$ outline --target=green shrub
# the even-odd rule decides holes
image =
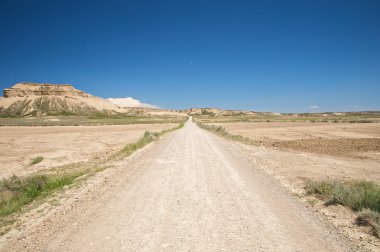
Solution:
[[[33,165],[37,164],[43,161],[45,159],[41,156],[37,156],[39,157],[36,157],[32,159],[30,164]]]
[[[58,176],[36,175],[31,176],[23,178],[15,176],[10,177],[12,178],[0,180],[0,216],[3,217],[18,211],[25,205],[31,202],[35,199],[40,197],[44,197],[48,195],[57,189],[73,183],[74,180],[83,173],[75,173],[73,174],[67,174]]]
[[[131,154],[138,149],[139,149],[152,142],[159,136],[159,133],[154,133],[147,131],[146,130],[142,138],[140,138],[137,142],[128,144],[123,148],[123,153],[127,156]]]
[[[305,187],[307,194],[317,194],[326,196],[336,203],[347,206],[356,211],[359,211],[366,208],[370,209],[374,211],[380,212],[380,186],[372,182],[366,181],[357,181],[342,183],[344,182],[332,181],[322,181],[320,182],[308,182]]]
[[[305,189],[308,194],[315,194],[328,196],[332,195],[332,193],[334,186],[335,186],[333,182],[322,181],[320,182],[314,181],[310,181],[306,184]]]
[[[357,223],[360,225],[368,225],[372,227],[375,235],[380,238],[380,213],[378,212],[373,211],[369,209],[363,209],[359,214],[358,218],[357,219]]]
[[[348,207],[355,211],[360,211],[357,220],[360,223],[369,225],[373,227],[374,232],[378,237],[380,234],[380,185],[374,183],[369,181],[354,181],[350,182],[328,181],[310,181],[306,184],[305,189],[308,194],[314,194],[322,196],[328,200],[328,202],[333,203],[340,204]]]

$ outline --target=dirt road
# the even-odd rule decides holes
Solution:
[[[62,214],[48,216],[22,237],[3,246],[3,250],[64,251],[296,251],[350,251],[347,241],[338,235],[336,230],[321,217],[301,203],[269,175],[257,168],[244,157],[233,144],[206,131],[189,120],[183,128],[168,135],[129,162],[121,163],[113,175],[108,178],[104,186],[84,195],[81,199]]]

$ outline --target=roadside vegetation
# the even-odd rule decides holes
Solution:
[[[55,191],[65,186],[73,183],[75,179],[84,174],[81,173],[73,173],[71,174],[66,174],[53,176],[45,175],[34,175],[26,177],[21,178],[16,176],[15,175],[8,179],[3,179],[0,183],[0,217],[3,217],[18,211],[25,205],[33,201],[34,199],[46,197]]]
[[[67,165],[46,170],[39,173],[23,177],[13,176],[7,179],[0,180],[0,235],[8,231],[9,226],[14,223],[15,218],[14,214],[21,211],[23,208],[36,200],[42,199],[66,187],[83,180],[91,175],[110,167],[107,162],[120,159],[128,156],[139,149],[156,140],[161,136],[169,132],[183,127],[184,123],[180,122],[177,127],[159,132],[154,132],[146,131],[142,137],[135,143],[128,144],[118,153],[107,158],[108,159],[78,164]],[[31,164],[36,164],[42,161],[44,157],[40,156],[32,159]]]
[[[171,131],[182,128],[184,125],[185,124],[181,122],[177,127],[159,132],[155,132],[145,131],[145,132],[142,138],[140,138],[137,142],[129,144],[126,145],[123,149],[121,153],[125,156],[129,156],[131,154],[135,151],[142,148],[148,144],[154,141],[160,137],[161,136]]]
[[[325,201],[327,205],[332,204],[340,204],[349,208],[358,213],[357,222],[360,225],[370,225],[373,229],[375,235],[380,238],[380,185],[369,181],[353,181],[349,182],[331,181],[308,181],[305,187],[306,193],[310,195],[314,195]]]
[[[43,161],[45,159],[41,156],[36,156],[38,157],[33,158],[30,163],[30,165],[34,165],[39,163]]]
[[[39,117],[19,117],[15,116],[5,117],[0,117],[0,126],[82,126],[105,125],[115,125],[138,124],[153,124],[176,123],[182,123],[186,121],[187,117],[183,116],[158,116],[136,115],[113,115],[95,114],[87,116],[77,115],[59,115]]]
[[[218,135],[230,140],[237,141],[247,144],[251,144],[253,145],[258,144],[253,140],[247,137],[246,137],[239,135],[232,134],[226,131],[223,127],[214,125],[199,123],[201,122],[197,122],[197,125],[202,128],[215,133]]]
[[[289,114],[285,114],[267,113],[263,112],[261,113],[257,113],[253,115],[241,114],[221,115],[217,115],[210,113],[202,113],[199,115],[194,115],[193,117],[197,122],[206,123],[217,123],[240,122],[300,122],[321,123],[319,122],[328,123],[369,123],[380,122],[380,112],[357,112],[335,113],[327,112],[329,113],[311,113]]]

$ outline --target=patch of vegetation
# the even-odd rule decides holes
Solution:
[[[123,149],[122,151],[127,157],[135,151],[139,149],[152,142],[158,137],[158,133],[151,132],[149,131],[145,131],[144,136],[141,138],[135,143],[127,144]]]
[[[349,182],[329,181],[308,181],[305,187],[306,193],[316,195],[325,200],[326,200],[327,204],[340,204],[348,207],[355,211],[360,211],[358,219],[357,218],[358,223],[366,223],[373,227],[374,231],[377,236],[380,236],[380,185],[374,183],[369,181],[353,181]]]
[[[350,123],[371,123],[376,122],[374,120],[362,119],[356,119],[358,120],[353,120],[347,121]]]
[[[63,113],[64,115],[60,114],[56,114],[53,116],[25,117],[7,116],[4,115],[3,118],[0,118],[0,126],[64,126],[81,125],[85,126],[102,125],[116,125],[139,124],[155,124],[178,123],[185,122],[187,118],[184,116],[177,116],[173,117],[169,116],[147,116],[143,115],[139,116],[133,115],[107,115],[98,113],[93,115],[71,115]]]
[[[43,161],[45,159],[41,156],[36,156],[38,157],[33,158],[30,163],[30,165],[34,165],[39,163]]]
[[[359,212],[359,216],[357,218],[357,224],[362,225],[368,225],[372,227],[374,235],[380,238],[380,213],[369,209],[363,209],[363,210]]]
[[[16,118],[20,117],[14,114],[9,114],[3,113],[5,114],[0,113],[0,118]]]
[[[208,114],[208,111],[203,112],[202,110],[200,115],[194,115],[193,117],[195,121],[202,122],[216,123],[239,122],[299,122],[322,123],[373,123],[380,122],[380,112],[356,112],[334,113],[329,112],[323,113],[297,113],[299,114],[288,113],[280,114],[264,112],[258,112],[254,114],[235,113],[222,115]]]
[[[34,175],[27,177],[19,178],[21,177],[13,176],[8,179],[3,179],[0,183],[0,217],[4,217],[20,210],[25,205],[29,203],[38,198],[42,198],[61,188],[65,186],[73,183],[75,179],[84,174],[80,173],[74,173],[72,174],[68,174],[51,176],[45,175]]]
[[[125,156],[129,156],[130,155],[135,151],[142,148],[148,144],[154,141],[161,136],[169,132],[183,127],[185,123],[181,122],[177,127],[159,132],[155,132],[145,131],[145,132],[142,138],[140,138],[137,142],[128,144],[123,148],[122,152]]]
[[[251,139],[250,138],[239,135],[232,134],[226,131],[223,127],[209,124],[205,124],[198,122],[197,121],[197,125],[202,128],[215,133],[218,135],[230,140],[237,141],[247,144],[257,145],[259,143],[257,143]]]

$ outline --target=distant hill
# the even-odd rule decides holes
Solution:
[[[169,110],[154,108],[154,106],[143,103],[139,103],[139,101],[131,98],[127,100],[124,98],[120,99],[115,102],[91,95],[75,88],[69,84],[52,84],[30,83],[25,82],[17,84],[10,88],[4,89],[3,93],[3,97],[0,97],[0,117],[17,116],[37,116],[60,115],[90,115],[97,114],[112,115],[116,114],[154,116],[183,116],[186,114],[173,110]],[[116,103],[121,101],[125,103],[122,106]],[[129,108],[127,101],[131,104]]]
[[[0,98],[0,114],[3,116],[33,116],[56,115],[84,114],[105,113],[111,113],[122,112],[122,110],[110,102],[102,98],[93,96],[77,89],[68,84],[48,84],[26,83],[18,83],[12,87],[4,90],[4,96]]]

